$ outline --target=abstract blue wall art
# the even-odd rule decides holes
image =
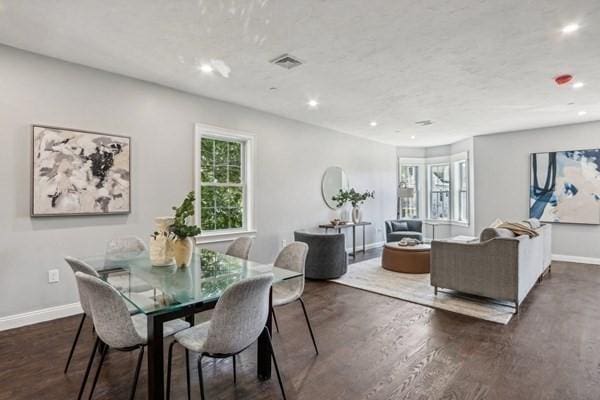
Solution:
[[[531,154],[530,217],[539,219],[544,222],[587,224],[600,224],[600,149],[564,151]]]

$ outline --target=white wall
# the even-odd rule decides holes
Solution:
[[[179,203],[187,191],[192,190],[194,124],[198,122],[256,133],[256,216],[258,235],[250,257],[261,262],[273,261],[282,238],[291,241],[294,229],[311,228],[338,215],[328,209],[321,198],[320,185],[322,174],[328,166],[337,165],[345,169],[353,186],[361,190],[375,190],[376,198],[364,205],[364,219],[375,222],[367,231],[367,242],[383,241],[383,220],[396,216],[396,148],[242,107],[180,92],[152,84],[0,46],[0,147],[3,151],[0,161],[1,206],[0,211],[0,317],[77,301],[74,279],[61,257],[102,254],[105,243],[111,237],[133,234],[146,238],[151,231],[153,217],[168,214],[171,206]],[[31,127],[34,123],[127,135],[132,137],[132,213],[127,216],[79,217],[34,219],[29,217]],[[61,283],[47,285],[47,271],[57,267],[61,274]]]
[[[600,148],[600,122],[589,123],[474,137],[475,173],[475,206],[476,228],[478,232],[496,218],[511,220],[520,220],[528,217],[529,207],[529,153],[592,148]],[[553,224],[553,254],[595,258],[600,258],[600,225]]]

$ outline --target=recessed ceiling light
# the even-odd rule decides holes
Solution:
[[[370,124],[371,127],[373,127],[377,126],[377,122],[375,121],[371,121]]]
[[[587,114],[587,112],[582,110],[583,111],[579,111],[578,114],[578,116],[583,116]]]
[[[563,34],[568,34],[576,32],[580,27],[580,25],[576,23],[572,23],[574,24],[569,24],[563,27],[561,30]]]
[[[409,138],[413,140],[417,138],[415,137],[417,136],[413,135]]]
[[[200,66],[200,70],[204,73],[212,73],[213,71],[214,70],[212,66],[208,64],[203,64]]]
[[[575,89],[583,88],[584,84],[583,82],[576,82],[571,86]]]
[[[308,104],[308,106],[312,108],[316,108],[319,104],[318,101],[317,101],[313,99],[314,100],[309,100],[307,104]]]

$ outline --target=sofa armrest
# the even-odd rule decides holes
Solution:
[[[492,298],[514,301],[518,300],[518,281],[519,249],[524,237],[515,238],[498,238],[483,242],[475,243],[461,243],[445,241],[433,241],[431,252],[431,285]]]

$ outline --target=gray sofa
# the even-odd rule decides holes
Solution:
[[[398,220],[389,220],[385,221],[386,235],[386,242],[392,242],[399,241],[404,238],[413,238],[421,241],[423,240],[422,227],[422,221],[414,219],[402,219]]]
[[[449,240],[432,242],[431,255],[431,283],[437,293],[438,287],[500,300],[507,300],[515,303],[516,312],[531,289],[551,265],[551,225],[542,225],[536,230],[540,236],[532,238],[525,235],[516,237],[510,230],[486,228],[482,231],[479,242],[471,243],[460,243]]]
[[[309,248],[306,259],[305,274],[306,278],[313,279],[331,279],[338,278],[347,272],[348,257],[345,248],[345,235],[342,233],[328,234],[297,231],[294,234],[295,240],[301,242],[308,244]]]

